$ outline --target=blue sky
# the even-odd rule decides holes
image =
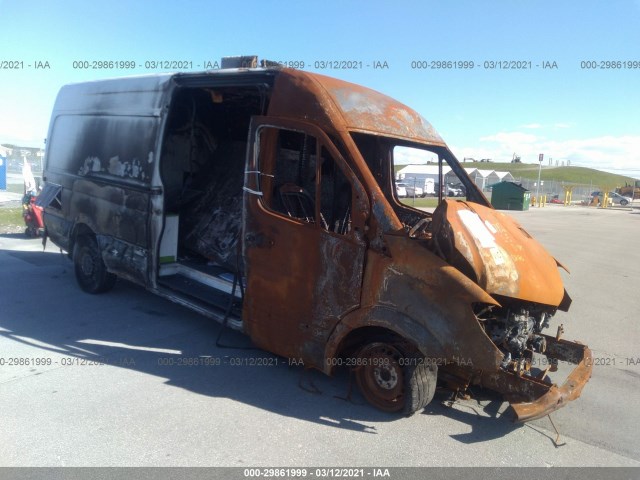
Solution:
[[[387,94],[413,107],[433,124],[459,158],[469,157],[508,161],[515,151],[526,162],[537,162],[539,152],[556,160],[640,177],[640,0],[586,1],[507,0],[487,1],[244,1],[78,1],[0,0],[0,61],[22,62],[24,67],[16,70],[0,69],[0,143],[42,146],[56,92],[65,83],[124,75],[160,72],[143,66],[146,60],[187,60],[195,65],[227,55],[254,54],[267,59],[304,61],[307,69],[365,85]],[[101,70],[73,69],[74,60],[134,60],[138,66],[135,70]],[[412,61],[474,61],[474,69],[412,69]],[[315,68],[315,61],[349,60],[362,63],[364,68],[351,70]],[[580,68],[583,61],[635,61],[635,68]],[[529,69],[484,68],[485,62],[513,61],[532,63]],[[388,70],[366,67],[376,61],[387,62]],[[50,69],[27,67],[38,62],[49,62]],[[545,61],[558,66],[553,69],[541,68]]]

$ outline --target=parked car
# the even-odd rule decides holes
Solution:
[[[466,188],[461,184],[452,184],[451,183],[450,188],[454,190],[455,194],[454,196],[462,197],[466,196]]]
[[[402,198],[407,197],[407,189],[401,184],[396,184],[396,194],[398,198]]]
[[[444,184],[441,189],[443,198],[444,197],[451,197],[462,196],[462,191],[459,189],[455,187],[450,184]],[[439,184],[435,183],[435,192],[436,192],[440,189]]]
[[[447,185],[443,187],[443,195],[449,197],[461,197],[465,195],[464,191],[459,187],[461,186],[451,184],[447,184]]]
[[[608,198],[612,200],[613,204],[618,204],[622,206],[628,205],[632,200],[630,197],[626,197],[614,192],[608,192]],[[595,191],[591,193],[591,198],[598,197],[598,203],[601,203],[602,199],[604,195],[601,191]]]
[[[404,188],[406,192],[406,196],[409,197],[420,197],[424,196],[423,190],[421,187],[412,185],[413,184],[405,183],[396,183],[396,186],[399,187]]]

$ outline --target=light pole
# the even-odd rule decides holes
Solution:
[[[414,175],[413,182],[413,198],[412,205],[415,206],[416,184],[417,179]]]
[[[536,200],[539,206],[540,203],[540,199],[539,195],[540,187],[541,171],[541,167],[543,160],[543,153],[539,154],[539,169],[537,185],[536,196]]]

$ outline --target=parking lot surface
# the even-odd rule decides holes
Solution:
[[[640,312],[640,210],[549,206],[511,214],[572,272],[563,275],[573,303],[568,313],[558,312],[549,331],[554,333],[561,322],[567,339],[581,340],[594,350],[594,372],[580,399],[551,415],[560,437],[547,417],[524,425],[512,424],[504,413],[507,403],[476,390],[472,399],[448,405],[446,392],[439,393],[425,411],[408,418],[382,413],[367,405],[356,391],[347,401],[350,381],[347,372],[332,378],[288,364],[287,360],[250,348],[249,338],[225,330],[217,347],[220,325],[122,280],[111,293],[94,296],[82,293],[75,283],[72,264],[50,244],[43,253],[41,242],[10,234],[0,236],[0,406],[2,413],[0,466],[558,466],[640,466],[640,337],[638,319]]]

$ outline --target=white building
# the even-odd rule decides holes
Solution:
[[[430,179],[434,184],[438,184],[438,165],[409,165],[399,170],[396,175],[396,179],[408,182],[415,181],[421,185],[426,179]],[[514,178],[510,172],[503,171],[499,171],[469,167],[464,169],[469,176],[480,189],[483,190],[496,183],[503,181],[514,181]],[[459,181],[449,166],[443,165],[443,172],[445,183],[457,184]]]
[[[409,183],[414,182],[423,189],[426,183],[436,184],[438,183],[439,165],[408,165],[400,170],[396,173],[396,179]],[[448,176],[451,171],[451,167],[443,164],[443,173],[446,181]]]
[[[499,181],[508,181],[513,182],[516,180],[510,172],[502,171],[495,171],[495,174],[499,177]]]
[[[509,172],[472,168],[465,168],[465,170],[470,177],[479,188],[483,190],[492,185],[501,181],[513,181],[514,177]]]

